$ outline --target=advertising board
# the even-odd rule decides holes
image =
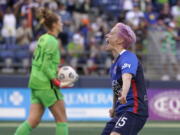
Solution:
[[[104,121],[109,120],[109,115],[108,111],[112,106],[112,90],[108,88],[86,89],[88,88],[70,88],[61,90],[64,96],[68,120],[73,121]],[[169,90],[161,89],[148,89],[149,111],[149,120],[180,120],[180,90],[176,89],[167,89]],[[28,116],[29,112],[30,100],[30,89],[26,88],[0,88],[0,120],[25,120]],[[49,121],[53,120],[53,116],[47,108],[42,119]]]

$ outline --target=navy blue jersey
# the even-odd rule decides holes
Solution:
[[[118,100],[115,105],[115,109],[116,115],[118,115],[126,111],[132,112],[139,115],[147,117],[148,115],[147,95],[146,90],[145,82],[143,73],[143,69],[141,64],[138,59],[136,55],[131,52],[126,50],[121,54],[119,54],[119,55],[112,65],[110,71],[112,83],[112,87],[114,94],[118,96],[118,93],[121,92],[123,83],[122,80],[122,76],[124,73],[128,73],[132,74],[133,78],[132,76],[131,86],[128,93],[126,98],[127,102],[126,104],[121,104]]]

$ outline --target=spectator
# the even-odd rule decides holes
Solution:
[[[45,32],[45,30],[39,22],[39,18],[37,16],[37,11],[39,7],[44,7],[47,9],[51,9],[61,16],[64,26],[64,30],[58,37],[61,44],[62,61],[66,64],[70,64],[76,68],[81,73],[92,74],[96,73],[102,75],[107,74],[112,61],[110,55],[102,53],[101,46],[105,42],[104,39],[105,34],[109,31],[109,28],[117,22],[126,22],[132,25],[137,37],[137,44],[131,48],[139,54],[137,55],[145,61],[147,52],[147,39],[154,39],[150,42],[157,48],[155,54],[163,53],[164,47],[162,47],[160,52],[160,37],[168,34],[167,39],[180,40],[180,36],[171,38],[170,34],[175,32],[167,32],[166,25],[173,21],[177,24],[176,30],[180,31],[180,22],[179,1],[176,0],[102,0],[103,1],[97,0],[11,0],[13,1],[0,0],[0,29],[2,34],[0,36],[0,56],[4,66],[9,69],[13,67],[13,62],[18,62],[18,68],[22,71],[27,68],[29,61],[29,53],[31,56],[36,45],[36,40],[39,35]],[[14,47],[10,50],[5,50],[3,45],[4,41],[7,44],[7,48],[11,48],[11,45],[15,44],[16,40],[19,47]],[[17,41],[14,35],[11,37],[12,30],[8,30],[4,25],[13,26],[14,31],[13,33],[17,33]],[[9,12],[7,8],[10,4],[14,12],[8,13]],[[176,55],[180,51],[180,47],[177,46],[176,51],[177,49]],[[162,37],[164,45],[167,41]],[[158,22],[161,22],[161,27],[158,26]],[[151,38],[151,36],[155,36],[155,38]],[[15,40],[11,40],[13,36]],[[90,39],[93,38],[93,43]],[[148,33],[150,36],[147,38]],[[5,13],[4,9],[7,9]],[[2,22],[6,20],[6,23]],[[164,69],[163,72],[167,72]],[[16,27],[18,28],[16,32]],[[176,70],[176,65],[174,66]],[[174,2],[177,1],[177,4]],[[158,34],[163,33],[165,34]]]
[[[33,36],[32,31],[30,27],[28,27],[28,23],[26,19],[24,19],[21,21],[21,25],[17,30],[16,39],[17,37],[17,44],[21,46],[28,46],[29,45],[31,41]]]
[[[84,14],[88,14],[90,11],[90,3],[91,5],[90,0],[79,0],[79,2],[77,2],[76,7],[76,9],[79,13]]]
[[[158,12],[162,11],[164,4],[168,4],[168,0],[154,0],[155,4],[155,6]]]
[[[58,6],[58,10],[56,11],[59,16],[61,16],[62,21],[63,25],[63,32],[60,33],[59,36],[62,42],[62,45],[65,46],[67,45],[70,39],[72,31],[71,33],[71,30],[72,18],[70,14],[66,9],[66,7],[63,3],[59,3]]]
[[[51,0],[49,3],[49,9],[53,11],[56,11],[58,7],[57,1],[55,0]]]
[[[72,15],[76,9],[75,2],[75,0],[67,0],[67,11]]]
[[[76,70],[78,67],[78,63],[82,57],[81,57],[84,51],[84,40],[83,35],[82,37],[80,33],[75,33],[73,36],[73,41],[68,44],[67,49],[69,56],[70,60],[68,61],[70,61],[70,65],[72,65]]]
[[[137,37],[136,40],[136,50],[135,50],[138,57],[143,63],[146,57],[147,49],[146,51],[147,42],[146,44],[147,40],[146,42],[147,36],[147,27],[148,25],[145,19],[141,19],[139,26],[139,28],[138,26],[136,30],[135,28],[135,33]]]
[[[171,10],[171,13],[173,17],[174,18],[178,20],[180,20],[180,1],[177,1],[177,5],[174,5]]]
[[[79,26],[79,30],[84,39],[84,44],[83,42],[85,50],[89,49],[88,48],[88,44],[89,40],[88,38],[89,30],[90,25],[89,27],[90,22],[89,18],[86,16],[84,16],[81,20],[81,25]]]
[[[153,11],[153,8],[151,4],[148,4],[146,9],[146,13],[145,11],[144,16],[146,20],[148,23],[148,24],[152,25],[157,24],[158,14],[157,12]]]
[[[76,9],[73,15],[73,18],[75,22],[75,28],[78,29],[79,28],[81,24],[83,19],[86,18],[84,19],[89,20],[89,15],[88,14],[90,11],[90,0],[78,0],[80,1],[76,2]]]
[[[133,0],[123,0],[123,10],[128,11],[134,10],[133,9]]]
[[[25,0],[20,4],[22,4],[21,7],[20,11],[21,9],[20,13],[21,11],[21,15],[22,17],[26,17],[28,13],[28,10],[31,8],[32,0]]]
[[[176,56],[176,43],[175,39],[177,35],[177,32],[176,34],[174,27],[175,29],[175,24],[173,24],[172,22],[170,23],[166,26],[166,31],[164,31],[164,34],[162,40],[162,45],[161,49],[162,53],[162,62],[164,70],[164,74],[161,79],[165,81],[168,80],[170,80],[170,76],[169,75],[170,73],[168,69],[169,65],[173,65],[172,66],[174,72],[173,75],[176,75],[176,79],[179,80],[180,80],[179,68],[178,68]]]
[[[95,22],[91,22],[91,30],[92,34],[91,32],[91,37],[94,37],[96,41],[94,42],[97,42],[99,44],[103,44],[104,40],[104,37],[105,33],[109,32],[108,31],[108,25],[106,21],[106,20],[101,17],[97,17],[96,21]]]
[[[60,17],[61,16],[62,21],[64,25],[63,27],[67,27],[63,29],[67,30],[65,31],[68,31],[67,26],[68,28],[71,24],[72,20],[70,13],[66,10],[66,6],[64,4],[60,3],[59,2],[58,7],[57,13]]]
[[[172,15],[170,13],[170,7],[168,3],[167,3],[163,5],[163,8],[160,12],[159,18],[160,18],[165,21],[163,22],[166,24],[170,23],[170,22],[172,19]]]
[[[3,25],[2,29],[1,33],[2,31],[2,36],[5,40],[6,47],[7,49],[11,49],[13,45],[14,47],[16,40],[15,36],[16,32],[16,19],[13,13],[12,14],[12,10],[8,7],[6,10],[6,12],[3,18]]]
[[[87,59],[86,64],[86,69],[87,67],[86,74],[92,74],[96,73],[96,72],[98,68],[98,55],[100,52],[100,51],[97,45],[96,39],[92,38],[90,44],[90,46],[89,51],[90,49],[89,53],[90,52]]]
[[[1,71],[2,71],[2,73],[10,74],[14,73],[15,69],[13,67],[13,59],[9,57],[4,59],[4,63],[3,67]]]
[[[17,33],[16,35],[17,39],[17,43],[18,47],[16,51],[16,61],[22,64],[22,65],[18,70],[18,72],[25,73],[27,73],[30,62],[29,59],[30,52],[29,54],[29,47],[32,40],[33,36],[32,32],[31,27],[28,27],[28,23],[26,19],[23,19],[21,22],[21,26],[17,29]],[[32,48],[32,43],[31,46]]]
[[[7,0],[0,0],[0,10],[4,11],[7,6],[6,3],[7,5]]]
[[[137,4],[135,4],[133,10],[128,12],[127,13],[125,18],[126,18],[127,23],[128,23],[135,28],[138,27],[138,26],[140,22],[140,18],[143,18],[144,16],[143,12],[139,9],[139,5]]]

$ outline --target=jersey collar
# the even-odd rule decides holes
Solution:
[[[120,55],[122,55],[126,50],[127,49],[123,49],[119,54]]]
[[[54,35],[50,33],[47,33],[47,34],[52,36],[53,37],[57,39],[57,36]]]
[[[118,56],[113,63],[117,63],[116,62],[120,57],[126,50],[127,49],[123,49],[119,54]]]

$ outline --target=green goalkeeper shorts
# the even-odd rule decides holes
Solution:
[[[55,104],[57,100],[62,100],[64,99],[63,94],[59,91],[60,90],[55,88],[53,89],[45,90],[31,89],[31,103],[34,104],[40,103],[41,104],[45,107],[49,107]]]

